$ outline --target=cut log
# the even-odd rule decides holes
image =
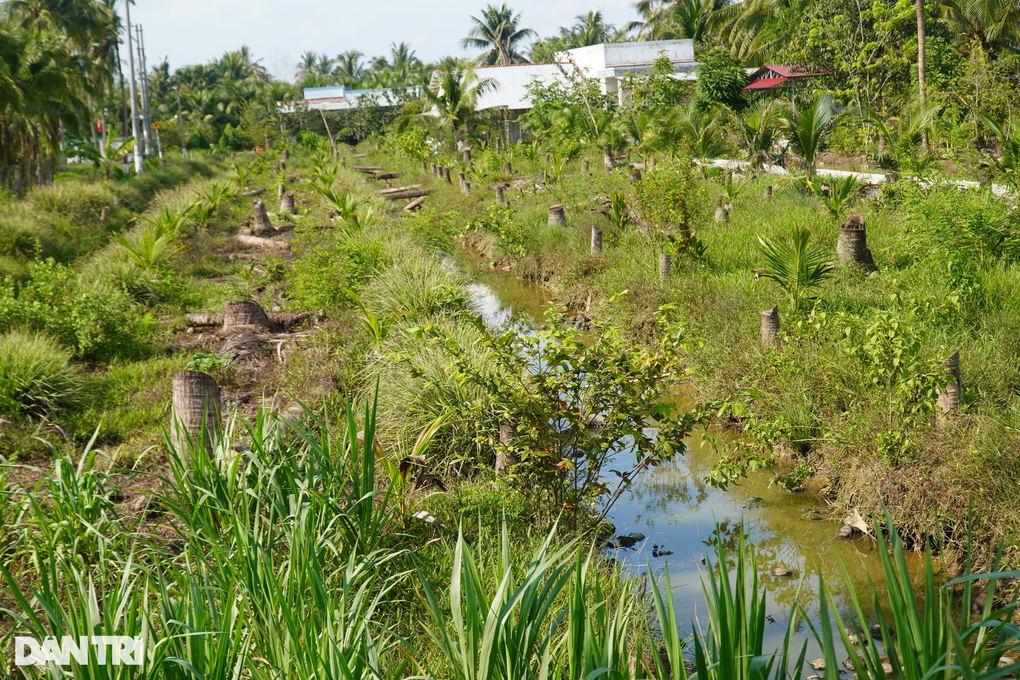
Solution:
[[[221,413],[220,390],[218,385],[211,375],[198,371],[183,371],[174,375],[171,423],[171,441],[175,450],[183,459],[191,457],[192,452],[203,451],[207,456],[212,454],[221,437]]]
[[[244,245],[252,247],[274,249],[274,250],[289,251],[291,247],[290,243],[283,241],[275,241],[271,239],[241,234],[235,237],[238,242]]]
[[[400,176],[402,174],[398,172],[393,172],[389,173],[380,173],[375,175],[374,179],[382,181],[383,180],[394,179]]]
[[[258,332],[278,332],[282,330],[280,326],[272,322],[262,307],[258,303],[251,300],[234,300],[226,303],[223,315],[223,331],[227,333],[238,333],[247,331]]]
[[[769,347],[777,345],[779,341],[778,334],[780,330],[780,318],[777,304],[771,309],[762,311],[760,315],[760,326],[761,342],[763,346]]]
[[[186,315],[187,324],[195,326],[221,326],[223,323],[223,312],[204,312],[202,313],[190,313]]]
[[[286,191],[281,202],[280,211],[281,213],[290,214],[297,214],[294,199],[294,191]]]
[[[658,259],[658,268],[660,280],[665,281],[670,277],[671,271],[671,258],[669,254],[659,254]]]
[[[841,262],[844,262],[868,271],[878,271],[867,243],[865,219],[862,213],[855,213],[846,219],[840,229],[836,249],[837,254]]]
[[[252,228],[252,233],[259,236],[263,236],[276,232],[270,221],[264,204],[261,199],[255,198],[253,202],[254,222]]]
[[[252,190],[246,191],[239,194],[237,196],[246,197],[252,197],[257,196],[265,192],[265,188],[258,188]]]
[[[421,184],[406,185],[408,186],[390,188],[377,191],[378,195],[383,196],[421,188]]]
[[[268,312],[267,316],[270,322],[289,328],[312,316],[312,312]]]
[[[362,172],[373,174],[380,171],[384,171],[384,167],[380,166],[360,166],[356,165],[351,167]]]
[[[370,154],[354,154],[354,158],[364,158],[368,156]]]
[[[548,226],[566,226],[567,224],[564,207],[560,204],[552,205],[548,210],[548,215],[547,222]]]
[[[404,207],[404,211],[410,213],[420,209],[426,197],[425,196],[421,196],[410,203]]]
[[[435,189],[421,189],[419,190],[406,191],[387,195],[384,197],[390,200],[410,199],[430,195]]]

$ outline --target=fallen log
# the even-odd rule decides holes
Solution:
[[[368,154],[354,154],[354,158],[363,158],[368,156]]]
[[[186,314],[186,320],[189,325],[194,326],[222,326],[224,322],[224,312],[202,312],[200,313],[192,313]],[[291,327],[310,317],[312,312],[267,312],[266,314],[270,322],[285,327]]]
[[[258,188],[252,190],[246,191],[239,194],[237,196],[246,197],[251,197],[259,195],[265,192],[265,188]]]
[[[380,196],[385,196],[387,195],[420,188],[423,185],[419,184],[406,185],[408,186],[390,188],[377,191]]]
[[[381,166],[360,166],[356,165],[351,168],[359,170],[363,172],[374,174],[377,172],[385,170],[385,168]]]
[[[223,322],[223,312],[204,312],[202,313],[192,313],[186,314],[186,320],[189,325],[196,326],[222,326]]]
[[[394,172],[390,173],[382,173],[376,174],[374,178],[377,180],[384,180],[393,179],[398,177],[402,174],[398,172]]]
[[[291,247],[290,243],[282,241],[274,241],[270,239],[246,235],[236,235],[236,240],[243,245],[260,248],[266,248],[284,251],[290,251]]]
[[[410,213],[420,208],[424,201],[425,196],[421,196],[410,203],[404,207],[404,211]]]
[[[384,197],[390,200],[409,199],[430,195],[435,189],[422,189],[424,190],[406,191],[387,195]]]

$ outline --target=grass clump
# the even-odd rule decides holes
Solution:
[[[11,331],[0,336],[0,413],[16,416],[46,415],[77,404],[81,397],[82,383],[78,371],[71,363],[70,353],[44,334],[20,331]]]

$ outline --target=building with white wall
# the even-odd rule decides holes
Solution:
[[[674,68],[674,74],[693,73],[698,64],[694,58],[694,44],[692,39],[677,40],[628,42],[624,43],[607,43],[568,50],[557,54],[557,61],[572,63],[585,78],[599,79],[604,93],[622,93],[621,86],[628,75],[649,74],[656,59],[661,55],[668,57]]]

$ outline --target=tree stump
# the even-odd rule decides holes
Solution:
[[[287,191],[282,198],[280,209],[281,213],[290,214],[297,214],[294,198],[294,191]]]
[[[282,201],[285,194],[287,190],[285,184],[281,183],[278,186],[278,201]]]
[[[422,171],[423,173],[428,171],[428,167],[427,163],[423,160],[421,163],[422,167]]]
[[[234,300],[226,303],[223,316],[223,333],[238,333],[247,331],[254,332],[280,332],[282,328],[270,320],[262,307],[256,302],[249,300]]]
[[[471,149],[466,147],[463,151],[463,162],[466,164],[470,164],[471,160]]]
[[[589,166],[589,161],[586,157],[582,162],[581,170],[582,174],[589,174],[590,169]]]
[[[962,389],[959,351],[955,351],[944,361],[943,365],[951,379],[944,390],[939,389],[937,403],[939,422],[945,422],[950,416],[959,411]]]
[[[503,173],[507,175],[512,175],[512,167],[511,163],[508,161],[504,163],[503,168]]]
[[[670,277],[671,271],[671,258],[669,254],[662,253],[658,257],[658,268],[660,280],[664,282]]]
[[[175,374],[173,380],[173,394],[171,420],[171,442],[179,455],[186,454],[190,457],[193,451],[203,450],[208,456],[212,454],[221,437],[221,410],[219,386],[211,376],[203,372],[188,370]]]
[[[597,255],[602,253],[602,229],[597,225],[592,225],[591,230],[591,253]]]
[[[501,205],[505,204],[504,191],[502,185],[495,185],[496,202]]]
[[[721,205],[715,209],[714,219],[716,224],[729,223],[729,213],[727,209]]]
[[[547,222],[549,226],[561,226],[565,227],[567,225],[564,207],[560,204],[552,205],[548,210],[548,220]]]
[[[109,206],[103,206],[100,214],[99,221],[104,222],[108,220],[110,215],[111,210]]]
[[[276,163],[273,168],[274,172],[274,175],[279,175],[279,174],[281,170],[281,165],[280,163]]]
[[[642,178],[642,174],[640,170],[635,168],[628,175],[628,180],[631,182],[639,182]]]
[[[444,166],[442,169],[443,176],[447,185],[452,185],[451,175],[450,172],[449,167]]]
[[[865,222],[863,214],[855,213],[846,219],[839,231],[836,251],[840,261],[870,271],[878,271],[867,243]]]
[[[467,184],[466,177],[464,172],[459,172],[458,174],[460,189],[463,194],[468,195],[469,191]]]
[[[497,153],[501,151],[501,137],[497,136],[494,143],[495,150]]]
[[[261,235],[276,232],[270,221],[263,201],[258,198],[253,199],[254,221],[252,228],[252,233],[256,235]]]
[[[773,188],[771,184],[765,187],[763,194],[764,201],[771,201],[773,196]]]
[[[512,452],[505,450],[511,446],[518,435],[516,428],[513,424],[505,423],[500,426],[500,433],[499,435],[501,446],[496,453],[495,472],[498,476],[507,473],[516,462]]]
[[[612,150],[612,146],[610,143],[606,143],[604,149],[604,167],[607,173],[611,173],[614,167],[614,160]]]
[[[286,163],[289,159],[289,150],[285,149],[281,152],[281,160]]]
[[[762,311],[760,323],[761,325],[761,342],[763,346],[770,347],[778,345],[778,335],[780,328],[780,320],[778,304],[771,309]]]
[[[434,177],[437,176],[437,165],[433,162],[431,163],[430,164],[430,169],[431,173]]]

